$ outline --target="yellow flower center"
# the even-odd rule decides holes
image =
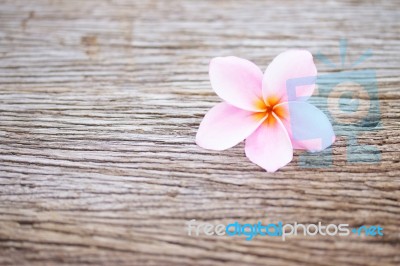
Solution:
[[[285,107],[281,105],[279,105],[280,101],[281,100],[277,97],[270,97],[265,101],[263,100],[259,100],[256,104],[257,108],[264,111],[257,112],[256,114],[255,114],[258,119],[263,119],[261,118],[267,117],[264,122],[264,124],[271,126],[276,124],[277,122],[276,117],[281,119],[285,119],[287,112]]]

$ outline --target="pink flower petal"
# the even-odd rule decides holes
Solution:
[[[290,50],[277,55],[269,65],[264,73],[262,85],[263,89],[262,91],[264,99],[270,98],[271,97],[280,99],[280,102],[284,102],[288,101],[287,89],[286,82],[290,79],[297,78],[316,77],[317,73],[317,70],[311,53],[305,50]],[[296,86],[295,94],[296,98],[291,100],[305,100],[311,96],[315,88],[315,84],[310,85]]]
[[[248,136],[255,131],[258,126],[265,120],[265,116],[261,113],[256,113],[240,109],[224,102],[222,102],[210,109],[203,119],[196,136],[196,143],[201,147],[214,150],[223,150],[234,146],[245,139]]]
[[[286,114],[281,120],[287,130],[292,141],[292,144],[295,149],[302,149],[314,152],[323,150],[331,145],[335,140],[335,135],[331,123],[325,114],[320,110],[318,108],[307,102],[299,101],[280,103],[276,108],[284,108]]]
[[[261,70],[253,63],[244,59],[232,56],[226,57],[217,57],[211,60],[209,68],[209,74],[212,87],[218,96],[230,104],[239,108],[250,111],[258,111],[262,110],[263,103],[262,98],[262,79],[263,75]]]
[[[291,142],[287,132],[282,123],[275,115],[270,115],[257,130],[246,139],[245,150],[246,156],[254,163],[260,166],[269,172],[273,172],[289,163],[292,159],[293,155],[293,150]]]

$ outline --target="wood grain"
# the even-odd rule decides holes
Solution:
[[[400,4],[395,1],[238,1],[19,1],[0,2],[0,264],[5,265],[369,265],[400,265],[400,77]],[[203,150],[193,143],[197,128],[206,111],[220,100],[212,91],[207,75],[209,59],[216,56],[235,55],[252,60],[264,69],[278,53],[290,48],[309,49],[314,55],[321,51],[334,62],[340,62],[339,39],[348,38],[348,62],[353,62],[367,49],[373,49],[373,56],[354,70],[372,69],[376,71],[379,94],[381,129],[357,134],[359,143],[376,146],[381,154],[381,162],[369,164],[349,163],[346,157],[346,137],[340,135],[333,147],[333,166],[326,168],[303,168],[298,165],[301,152],[296,152],[293,162],[276,173],[267,173],[245,157],[243,143],[222,153]],[[259,237],[247,242],[241,237],[188,237],[184,224],[191,219],[213,223],[276,221],[307,223],[347,223],[354,226],[379,224],[384,227],[384,237],[313,237],[297,236],[284,241],[270,237]],[[329,68],[316,60],[319,73],[336,73],[350,68]]]

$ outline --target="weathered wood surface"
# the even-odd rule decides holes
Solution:
[[[11,1],[0,3],[0,264],[5,265],[44,265],[65,264],[112,265],[400,265],[400,164],[399,160],[400,140],[400,4],[396,1],[321,1],[282,1],[278,3],[261,1]],[[250,59],[263,68],[280,52],[290,48],[301,48],[324,53],[334,62],[339,62],[338,46],[340,38],[347,38],[349,59],[354,61],[369,47],[375,54],[355,69],[373,68],[377,71],[382,129],[359,134],[359,142],[377,146],[381,153],[382,161],[373,165],[346,162],[345,138],[339,137],[333,148],[334,162],[330,168],[309,169],[298,167],[298,151],[292,163],[271,175],[247,160],[243,144],[223,152],[211,152],[197,147],[194,142],[197,127],[206,111],[220,100],[212,91],[208,79],[208,62],[213,56],[234,55]],[[239,221],[255,222],[259,220],[308,223],[348,223],[352,226],[381,224],[384,228],[384,237],[293,237],[285,242],[271,237],[259,237],[247,242],[241,237],[187,237],[184,226],[189,219],[214,223]],[[316,60],[320,73],[334,73],[342,69],[329,69]]]

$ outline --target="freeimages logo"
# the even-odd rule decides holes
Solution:
[[[295,101],[299,98],[296,94],[296,88],[316,83],[318,88],[317,94],[310,98],[309,102],[322,110],[332,122],[336,136],[343,136],[346,140],[347,163],[376,163],[380,162],[381,156],[380,152],[375,146],[358,143],[358,137],[365,132],[368,131],[381,129],[378,92],[375,69],[364,69],[362,70],[345,70],[337,72],[310,77],[295,78],[287,81],[287,90],[289,101]],[[331,147],[323,151],[311,154],[307,153],[300,155],[299,162],[300,166],[308,168],[325,167],[331,166],[333,161],[332,154],[332,149]],[[352,68],[359,65],[373,55],[371,50],[366,51],[352,64],[346,64],[347,43],[346,40],[341,40],[340,45],[341,69]],[[295,139],[301,141],[313,140],[317,136],[313,136],[313,132],[306,132],[293,130],[292,134]],[[320,53],[315,57],[327,66],[336,69],[339,68],[325,56]],[[326,139],[321,139],[322,144],[331,141]],[[291,106],[289,102],[289,112],[296,113],[291,111]],[[291,123],[296,124],[295,116]]]

